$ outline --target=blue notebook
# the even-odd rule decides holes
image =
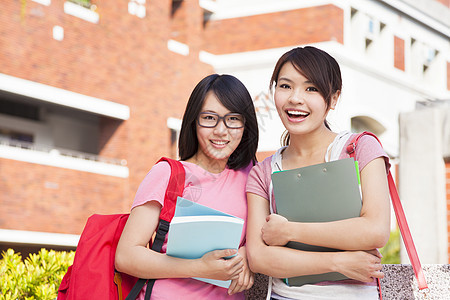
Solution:
[[[171,256],[188,259],[196,259],[213,250],[226,249],[238,249],[243,229],[244,220],[239,218],[208,207],[188,200],[180,197],[178,197],[174,216],[170,224],[168,235],[167,249],[166,253]],[[193,278],[195,279],[214,284],[221,287],[228,288],[232,280],[225,281],[202,278]]]

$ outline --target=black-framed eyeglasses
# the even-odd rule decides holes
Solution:
[[[245,124],[245,119],[243,115],[236,113],[229,113],[223,116],[224,117],[220,116],[216,113],[210,112],[201,112],[198,117],[197,120],[199,126],[209,128],[213,128],[217,126],[220,120],[224,120],[223,121],[226,127],[232,129],[236,129],[243,128]]]

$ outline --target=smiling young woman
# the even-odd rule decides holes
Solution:
[[[376,249],[384,246],[389,237],[390,208],[386,172],[389,167],[388,157],[376,140],[368,136],[361,140],[356,152],[361,177],[362,205],[360,217],[330,222],[312,223],[292,222],[277,214],[271,176],[273,172],[304,167],[348,157],[346,146],[354,135],[348,132],[336,133],[330,130],[326,118],[329,111],[335,108],[341,93],[342,83],[340,69],[336,60],[327,53],[314,47],[298,47],[287,52],[277,62],[270,83],[274,93],[274,101],[281,120],[286,129],[282,147],[273,155],[255,166],[249,174],[246,191],[248,203],[247,248],[249,263],[252,271],[274,277],[270,282],[268,298],[281,299],[378,299],[377,287],[374,278],[382,278],[380,255]],[[326,273],[338,272],[353,280],[343,281],[329,281],[299,286],[289,286],[282,278]],[[319,252],[301,251],[284,247],[289,241],[342,250],[335,252]],[[295,195],[295,199],[301,203],[302,195]]]
[[[239,249],[225,249],[208,252],[201,259],[180,259],[149,250],[146,246],[156,229],[171,171],[168,162],[160,162],[151,169],[140,185],[135,197],[130,215],[117,247],[115,262],[118,270],[136,277],[156,279],[152,293],[152,299],[244,299],[243,291],[253,286],[253,274],[248,267],[246,251],[246,233],[247,205],[245,191],[245,185],[249,171],[256,162],[255,156],[258,143],[258,130],[255,111],[251,97],[244,85],[234,76],[213,74],[202,79],[191,93],[183,118],[179,141],[179,156],[186,173],[182,197],[189,200],[240,218],[244,220],[244,229],[242,233]],[[196,280],[190,277],[231,280],[231,286],[227,289]],[[161,249],[165,252],[167,240]],[[231,259],[222,259],[235,254]],[[144,295],[142,291],[139,299],[143,299]]]

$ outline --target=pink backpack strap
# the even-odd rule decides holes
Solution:
[[[393,179],[390,170],[388,176],[388,182],[391,199],[396,216],[399,227],[406,249],[414,271],[418,284],[420,290],[428,289],[427,283],[424,274],[412,237],[402,205],[398,194],[396,186]],[[347,147],[347,151],[349,155],[355,159],[356,148],[359,140],[362,136],[367,135],[374,137],[377,141],[381,143],[377,137],[373,133],[365,131],[361,133],[354,137]]]

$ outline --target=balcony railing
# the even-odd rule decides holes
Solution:
[[[60,148],[54,148],[47,146],[28,142],[13,140],[8,138],[0,137],[0,145],[36,151],[43,152],[56,155],[60,155],[66,157],[76,158],[91,161],[99,162],[116,165],[125,166],[127,165],[127,161],[124,159],[109,158],[93,154],[72,150]]]

